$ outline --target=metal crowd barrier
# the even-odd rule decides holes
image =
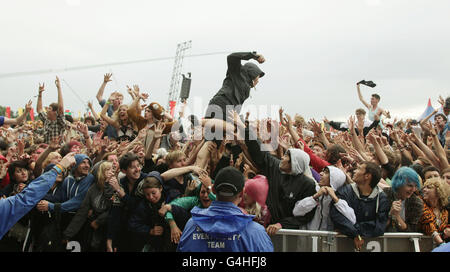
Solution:
[[[271,237],[274,247],[274,252],[354,252],[354,241],[346,236],[333,231],[318,231],[302,230],[280,229],[277,234]],[[364,245],[360,252],[430,252],[435,246],[433,240],[430,236],[426,236],[421,233],[405,233],[400,232],[396,233],[386,233],[382,236],[373,238],[364,237]]]

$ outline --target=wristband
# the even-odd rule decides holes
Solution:
[[[110,105],[112,103],[108,100],[105,104]]]
[[[58,173],[56,174],[61,174],[63,172],[63,168],[60,164],[56,164],[52,169],[53,169]]]

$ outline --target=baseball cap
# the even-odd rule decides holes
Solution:
[[[217,195],[228,197],[235,196],[243,190],[245,181],[243,174],[238,170],[232,166],[228,166],[220,170],[217,175],[214,183],[214,187]]]

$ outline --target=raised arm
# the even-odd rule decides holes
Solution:
[[[421,127],[424,131],[429,131],[429,127],[426,125],[431,117],[437,113],[438,111],[437,109],[433,109],[435,110],[431,113],[425,118],[419,122],[419,123]]]
[[[31,111],[32,107],[32,102],[31,100],[26,104],[25,108],[25,112],[20,116],[14,119],[12,119],[5,117],[4,120],[4,124],[15,125],[21,125],[27,116],[30,111]]]
[[[93,116],[97,122],[98,122],[100,118],[96,112],[93,108],[92,102],[90,100],[88,103],[88,107],[89,107],[93,115]]]
[[[110,125],[117,129],[119,129],[120,125],[116,121],[111,118],[106,114],[109,107],[111,103],[111,99],[108,99],[108,100],[104,105],[100,114],[100,117],[104,120]]]
[[[254,59],[258,61],[259,63],[263,63],[265,60],[263,56],[259,54],[256,54],[256,52],[236,52],[238,53],[233,53],[227,56],[227,59],[228,69],[227,73],[239,73],[241,68],[241,60],[247,60]]]
[[[361,84],[357,83],[357,91],[359,99],[367,108],[370,108],[370,106],[364,99],[361,93],[360,89],[360,85]]]
[[[58,77],[56,77],[55,84],[57,88],[58,96],[58,115],[63,115],[64,113],[64,108],[62,92],[61,87],[60,81]]]
[[[99,103],[103,100],[103,94],[106,86],[109,81],[110,83],[111,79],[112,73],[108,73],[104,75],[104,80],[102,84],[99,89],[97,94],[96,97]]]
[[[39,90],[37,104],[37,113],[41,113],[43,111],[42,102],[42,93],[44,92],[45,88],[45,84],[44,82],[41,86],[39,83]]]

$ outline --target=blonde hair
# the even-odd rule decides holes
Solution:
[[[304,127],[302,126],[306,125],[306,123],[305,119],[300,115],[296,114],[294,118],[294,125],[297,127]]]
[[[119,117],[119,113],[120,109],[126,107],[128,111],[129,106],[126,104],[121,104],[116,111],[115,110],[111,118],[121,126],[123,125],[122,121]],[[135,130],[137,130],[137,125],[133,122],[131,118],[127,117],[127,123]],[[128,112],[127,111],[127,116],[128,116]]]
[[[106,161],[100,164],[97,174],[97,185],[100,189],[104,189],[106,178],[106,177],[105,173],[107,169],[112,168],[113,164],[110,162]]]
[[[51,152],[47,157],[42,164],[42,169],[46,169],[44,168],[47,167],[56,156],[58,155],[62,156],[57,152]]]
[[[255,218],[261,218],[262,216],[262,209],[260,205],[256,202],[251,206],[244,209],[249,213],[247,214],[255,215]]]
[[[177,150],[175,151],[170,152],[166,155],[165,160],[166,162],[169,166],[180,158],[180,157],[185,156],[187,156],[181,150]]]
[[[425,187],[430,186],[436,189],[437,195],[438,193],[439,203],[441,207],[445,207],[447,205],[450,192],[450,187],[445,181],[438,177],[433,177],[435,178],[430,178],[425,181],[424,186]]]

